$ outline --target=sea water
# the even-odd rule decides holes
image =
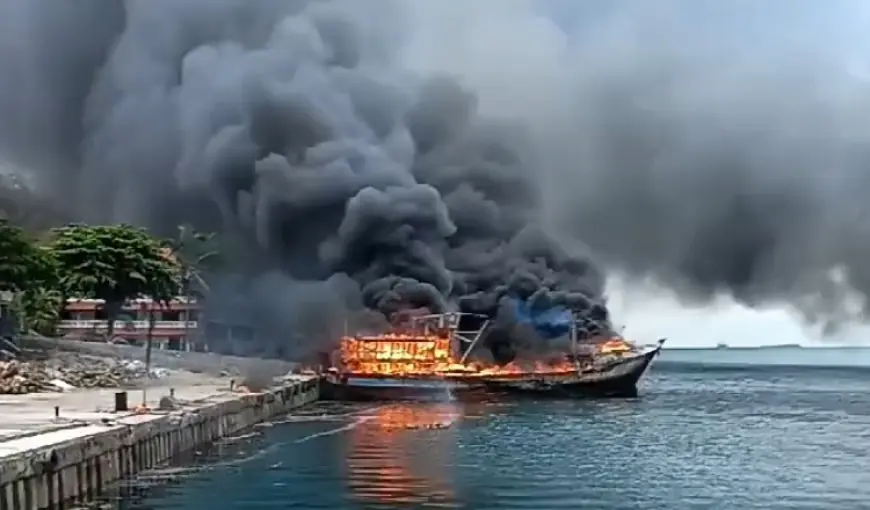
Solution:
[[[193,465],[155,472],[123,491],[121,507],[161,510],[286,509],[408,509],[449,508],[475,510],[546,509],[790,509],[870,509],[870,349],[694,350],[665,352],[641,385],[641,398],[625,400],[576,401],[566,400],[515,400],[469,403],[447,401],[411,404],[359,405],[318,404],[198,455]]]

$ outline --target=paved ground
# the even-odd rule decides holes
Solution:
[[[144,415],[112,413],[115,389],[101,390],[76,390],[66,393],[48,393],[8,396],[0,396],[0,460],[44,446],[86,437],[104,431],[109,427],[121,425],[133,425],[155,419],[163,414],[159,411]],[[230,378],[204,378],[200,374],[178,373],[147,389],[147,405],[156,410],[160,398],[169,393],[169,388],[174,388],[177,404],[182,408],[194,408],[237,398],[238,394],[229,391]],[[141,403],[142,390],[129,391],[131,405]],[[280,379],[284,381],[299,380],[311,380],[310,376],[292,375]],[[61,407],[60,418],[54,418],[54,409],[56,405]]]
[[[26,438],[41,435],[76,435],[93,426],[100,426],[104,418],[117,419],[117,415],[113,413],[115,392],[128,391],[128,403],[131,408],[141,403],[143,398],[142,382],[137,389],[74,389],[66,392],[17,395],[0,395],[0,456],[16,443],[28,442]],[[169,351],[154,351],[151,366],[172,370],[167,376],[150,380],[145,392],[147,406],[157,409],[160,398],[169,394],[171,387],[179,404],[230,397],[230,385],[232,380],[239,383],[245,380],[256,386],[269,384],[273,378],[285,375],[288,371],[298,368],[297,364],[284,361],[234,357],[203,353],[180,353]],[[101,357],[143,361],[145,353],[143,348],[71,341],[40,339],[29,339],[27,348],[67,351]],[[59,406],[59,417],[55,417],[54,406]]]
[[[0,445],[4,441],[24,435],[31,435],[58,429],[71,428],[100,422],[102,418],[114,416],[110,413],[114,408],[114,396],[117,391],[128,391],[128,403],[130,407],[141,404],[143,397],[143,389],[124,390],[112,389],[76,389],[67,392],[59,393],[34,393],[22,395],[0,395]],[[181,373],[174,373],[165,378],[153,381],[144,393],[147,398],[147,405],[152,408],[157,408],[160,398],[169,394],[170,388],[174,389],[175,398],[181,403],[192,402],[225,393],[229,393],[230,377],[216,377],[203,374]],[[59,407],[59,418],[55,418],[54,411],[55,406]]]

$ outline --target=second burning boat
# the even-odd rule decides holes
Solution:
[[[366,335],[346,336],[342,338],[339,350],[331,354],[330,366],[323,380],[321,393],[324,399],[343,400],[395,400],[418,399],[430,397],[439,398],[467,388],[466,384],[447,375],[464,367],[455,361],[454,340],[459,317],[447,314],[439,316],[428,316],[423,320],[412,320],[388,334],[371,336]]]

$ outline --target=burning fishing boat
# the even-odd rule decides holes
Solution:
[[[463,314],[449,313],[413,317],[402,327],[383,335],[369,336],[344,336],[323,382],[324,398],[339,400],[401,400],[427,398],[463,397],[479,393],[504,394],[531,394],[560,397],[631,397],[637,395],[637,384],[663,346],[664,339],[653,346],[640,347],[617,335],[578,341],[577,321],[573,321],[570,328],[571,348],[557,359],[530,363],[514,362],[501,366],[474,361],[471,356],[489,332],[490,321],[485,321],[479,331],[459,332],[459,322]]]
[[[654,346],[637,346],[618,336],[595,344],[579,346],[575,352],[566,356],[564,361],[553,364],[536,363],[532,368],[519,364],[510,364],[495,370],[483,369],[472,377],[482,379],[483,389],[490,393],[519,394],[555,397],[617,397],[630,398],[638,395],[638,383],[660,351],[666,340],[662,339]]]
[[[459,391],[466,390],[472,385],[453,375],[469,372],[469,368],[457,362],[456,350],[456,337],[460,314],[445,314],[414,316],[407,314],[397,321],[398,325],[390,333],[379,335],[358,335],[342,337],[338,351],[332,354],[331,365],[322,381],[322,395],[324,399],[341,400],[400,400],[436,398],[447,398]]]
[[[514,325],[531,331],[536,338],[545,343],[559,339],[563,340],[555,350],[561,354],[546,360],[511,359],[500,366],[483,368],[471,377],[482,380],[484,389],[492,393],[527,394],[560,397],[636,397],[638,383],[665,344],[664,338],[650,346],[641,346],[627,340],[613,329],[604,309],[579,315],[565,308],[557,307],[535,307],[527,301],[515,299],[510,302]]]

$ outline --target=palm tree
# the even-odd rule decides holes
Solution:
[[[32,331],[45,336],[54,336],[56,332],[55,328],[59,322],[62,299],[62,294],[58,290],[35,287],[18,294],[14,302],[14,307],[20,323],[20,330],[26,333]]]
[[[189,304],[195,297],[204,298],[210,291],[210,287],[203,277],[203,273],[207,270],[208,265],[216,260],[220,254],[216,246],[215,234],[198,232],[189,225],[179,225],[178,230],[178,235],[172,245],[172,254],[181,266],[182,278],[182,293],[188,305],[188,311],[185,316],[184,327],[184,344],[187,345],[189,338]]]

